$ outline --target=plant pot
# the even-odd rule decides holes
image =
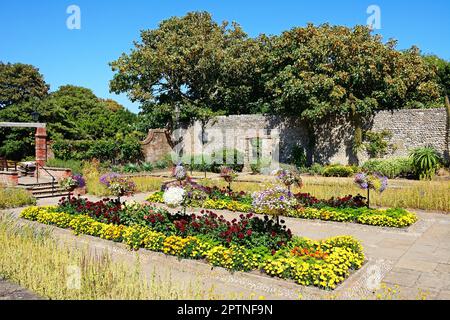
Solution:
[[[73,190],[73,195],[76,196],[81,196],[86,195],[86,187],[78,187],[74,189]]]

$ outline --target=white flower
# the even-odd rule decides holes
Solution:
[[[183,188],[179,187],[171,187],[165,191],[163,195],[163,199],[165,203],[166,204],[170,207],[175,207],[180,206],[183,202],[186,192]]]

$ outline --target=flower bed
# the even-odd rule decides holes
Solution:
[[[401,228],[407,227],[413,224],[418,220],[415,214],[400,208],[389,209],[385,210],[381,209],[370,209],[365,206],[364,196],[348,196],[341,198],[334,198],[327,200],[321,200],[314,197],[309,194],[303,194],[299,193],[294,196],[298,204],[296,207],[286,211],[285,215],[291,217],[310,219],[317,219],[329,221],[346,222],[350,222],[368,225]],[[215,199],[208,199],[201,201],[192,201],[187,204],[192,207],[198,207],[210,209],[227,210],[247,213],[252,212],[264,214],[270,213],[256,209],[251,203],[231,199],[233,198]],[[146,200],[152,203],[164,203],[163,196],[164,192],[157,192],[150,195]],[[241,199],[247,199],[247,194],[241,194]]]
[[[243,215],[232,221],[228,221],[207,210],[201,215],[173,215],[164,210],[134,203],[119,206],[116,202],[106,200],[95,203],[80,199],[64,200],[56,207],[29,207],[21,212],[21,217],[49,225],[72,229],[75,234],[84,234],[127,244],[132,249],[144,248],[183,258],[204,260],[214,266],[243,271],[259,270],[271,276],[293,280],[298,284],[315,286],[325,289],[333,289],[348,277],[351,271],[360,268],[364,261],[363,249],[359,242],[352,237],[344,236],[318,241],[292,236],[289,230],[266,217],[262,219],[249,214]]]

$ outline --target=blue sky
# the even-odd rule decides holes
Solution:
[[[71,84],[91,88],[98,97],[115,99],[134,112],[138,112],[138,105],[130,102],[125,95],[118,96],[109,93],[109,81],[113,75],[107,63],[118,58],[122,52],[129,52],[134,41],[139,39],[139,30],[155,28],[161,20],[174,16],[180,16],[190,11],[203,10],[210,11],[216,21],[238,21],[249,35],[255,36],[261,33],[276,34],[296,26],[303,26],[309,22],[317,24],[326,23],[352,26],[366,23],[368,15],[366,11],[369,5],[378,5],[381,10],[381,29],[377,31],[385,39],[394,38],[398,40],[400,49],[408,48],[412,45],[417,45],[426,53],[436,54],[450,61],[450,0],[419,1],[409,0],[343,0],[339,1],[323,0],[271,0],[129,0],[125,1],[115,0],[64,0],[16,1],[0,0],[0,61],[29,63],[38,67],[53,91],[62,85]],[[81,8],[81,30],[69,30],[66,26],[66,21],[69,16],[66,12],[67,6],[74,4]]]

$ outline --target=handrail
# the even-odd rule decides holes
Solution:
[[[55,191],[55,183],[56,179],[45,167],[41,165],[37,162],[35,162],[36,164],[36,180],[38,184],[39,182],[39,165],[52,179],[52,195],[54,195]]]

